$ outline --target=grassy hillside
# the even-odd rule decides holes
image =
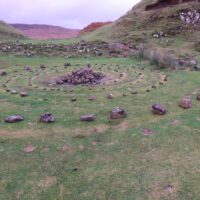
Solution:
[[[199,28],[191,26],[186,26],[180,19],[179,15],[181,11],[186,10],[200,10],[200,4],[196,2],[191,2],[170,6],[164,7],[164,8],[147,11],[145,10],[146,6],[157,1],[153,1],[144,0],[135,6],[128,12],[114,23],[108,26],[102,28],[86,36],[87,39],[95,39],[114,40],[141,42],[146,42],[152,39],[152,34],[157,31],[162,31],[168,34],[168,36],[175,36],[179,38],[184,38],[188,39],[193,40],[199,39]]]
[[[7,24],[5,22],[1,21],[0,22],[0,40],[11,39],[17,39],[24,38],[23,34]]]
[[[149,59],[153,63],[159,63],[158,65],[174,67],[176,61],[180,58],[186,60],[196,59],[199,62],[200,40],[200,19],[196,20],[200,14],[200,4],[195,1],[173,5],[165,5],[157,8],[146,11],[147,6],[155,3],[156,1],[143,0],[123,16],[115,22],[96,31],[85,36],[84,39],[89,40],[103,40],[113,42],[118,42],[133,43],[142,49],[142,56]],[[165,36],[158,36],[161,32]]]

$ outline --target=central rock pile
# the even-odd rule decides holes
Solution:
[[[74,70],[71,74],[67,74],[66,76],[61,76],[56,80],[56,84],[62,85],[63,84],[68,83],[66,84],[78,85],[89,84],[91,85],[96,84],[100,84],[101,79],[105,77],[102,73],[96,72],[95,73],[91,67],[86,67],[79,70],[75,71]]]

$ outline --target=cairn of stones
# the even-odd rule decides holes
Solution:
[[[87,84],[92,85],[100,84],[102,79],[106,76],[99,72],[94,72],[92,68],[87,66],[88,67],[85,67],[76,71],[72,71],[71,73],[64,76],[60,76],[56,81],[57,84],[60,85],[64,84],[77,85],[83,85]]]

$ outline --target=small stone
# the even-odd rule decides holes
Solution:
[[[21,92],[20,95],[22,97],[27,97],[28,95],[28,93],[26,92]]]
[[[41,69],[45,69],[47,67],[43,64],[41,64],[40,67]]]
[[[117,107],[113,109],[110,114],[110,118],[112,119],[116,119],[125,118],[127,116],[127,112],[123,109],[119,107]]]
[[[4,121],[8,123],[14,123],[19,122],[24,120],[24,117],[19,115],[15,115],[7,117]]]
[[[91,96],[87,99],[90,101],[95,101],[96,100],[96,96]]]
[[[113,99],[114,98],[113,94],[108,94],[107,97],[109,99]]]
[[[17,94],[18,92],[14,89],[12,89],[11,92],[11,94]]]
[[[200,94],[198,94],[196,98],[199,102],[200,100]]]
[[[80,120],[83,121],[88,121],[86,122],[94,121],[96,118],[97,117],[93,114],[86,114],[88,115],[84,115],[80,117]]]
[[[73,97],[69,100],[72,102],[76,102],[77,100],[77,98],[75,97]]]
[[[37,147],[36,147],[31,144],[28,145],[23,149],[25,153],[30,153],[34,151]]]
[[[52,113],[48,113],[50,112],[46,113],[42,115],[41,116],[39,121],[42,122],[46,123],[50,123],[55,122],[55,118]]]
[[[152,107],[153,110],[152,110],[154,114],[163,115],[165,115],[167,111],[165,106],[163,105],[157,104],[153,104]]]
[[[188,109],[192,107],[192,100],[188,97],[183,97],[180,102],[179,105],[180,107],[184,109]]]
[[[155,134],[155,132],[153,130],[146,128],[144,129],[143,130],[143,135],[147,136]]]
[[[7,75],[6,71],[1,71],[0,69],[0,76],[4,76]]]

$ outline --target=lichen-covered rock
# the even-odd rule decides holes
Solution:
[[[19,122],[24,120],[24,117],[19,115],[13,115],[8,117],[4,120],[4,121],[8,123],[14,123]]]
[[[113,119],[118,119],[127,117],[127,113],[123,108],[117,107],[113,109],[110,114],[110,118]]]
[[[48,113],[50,112],[46,113],[42,115],[41,116],[39,120],[40,122],[49,123],[55,122],[55,118],[52,113]]]
[[[152,107],[152,112],[155,114],[161,115],[165,115],[167,112],[167,110],[165,106],[160,104],[153,104]]]

